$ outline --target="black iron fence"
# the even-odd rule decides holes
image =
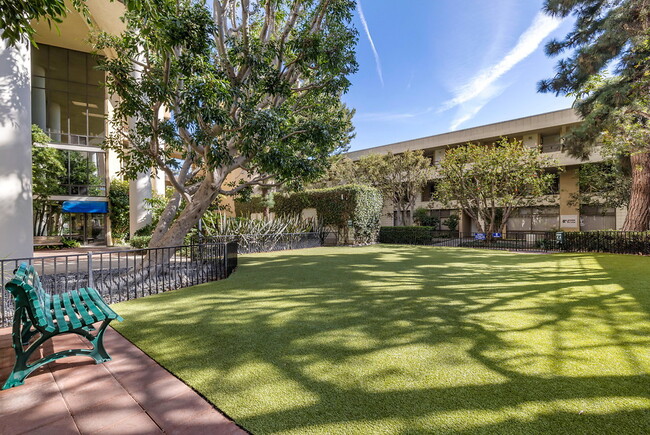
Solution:
[[[650,255],[650,232],[599,231],[587,232],[518,232],[510,231],[506,234],[494,233],[495,234],[473,233],[432,230],[425,227],[381,227],[379,241],[383,243],[393,243],[438,246],[479,248],[515,251],[546,252],[595,252],[644,255]]]
[[[258,234],[225,235],[221,236],[203,236],[194,238],[193,241],[200,244],[205,242],[214,243],[220,243],[237,242],[238,246],[238,254],[244,254],[308,248],[321,246],[323,242],[323,235],[318,232],[308,232],[306,233],[280,233]]]
[[[116,251],[68,255],[57,255],[34,258],[20,258],[0,261],[0,274],[3,284],[11,279],[16,268],[22,263],[32,264],[39,275],[45,292],[54,294],[86,287],[95,288],[108,303],[113,303],[227,278],[236,267],[238,250],[236,240],[225,243],[214,243],[192,244],[183,246]],[[13,315],[13,297],[3,289],[0,293],[0,326],[9,326]]]

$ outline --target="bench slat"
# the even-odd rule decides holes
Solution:
[[[77,314],[70,299],[70,293],[65,293],[61,295],[61,300],[62,298],[65,308],[65,310],[73,329],[81,328],[83,326],[77,315]]]
[[[87,310],[81,300],[77,291],[71,291],[70,294],[74,302],[76,310],[81,316],[85,325],[90,325],[96,321],[88,314]]]
[[[107,318],[103,311],[98,308],[94,303],[85,288],[80,288],[79,291],[82,297],[84,302],[92,312],[97,321],[101,321]]]
[[[60,332],[65,332],[70,329],[69,325],[65,318],[62,308],[61,301],[59,295],[55,294],[52,298],[52,310],[56,318],[58,330]]]
[[[44,300],[44,314],[46,325],[45,323],[44,329],[48,332],[55,332],[56,330],[52,316],[51,306],[52,302],[52,299],[50,294],[45,293],[43,296]]]
[[[86,288],[87,292],[89,296],[90,296],[97,306],[99,308],[106,314],[109,319],[119,319],[119,322],[123,320],[113,309],[108,306],[95,289],[91,288]]]

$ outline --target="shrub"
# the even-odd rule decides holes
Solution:
[[[129,228],[129,185],[128,181],[120,180],[116,179],[111,181],[109,193],[109,197],[110,211],[109,215],[111,222],[112,235],[114,239],[124,239],[128,236]]]
[[[449,231],[456,231],[458,227],[460,219],[458,215],[454,214],[452,214],[444,221],[443,222],[444,225],[448,227]]]
[[[314,192],[313,190],[309,191],[296,192],[289,194],[276,194],[274,197],[274,212],[279,216],[296,216],[301,215],[303,209],[312,208],[310,197],[308,192]]]
[[[64,248],[76,248],[81,246],[81,244],[78,240],[66,238],[61,238],[61,244],[62,242]]]
[[[394,227],[381,227],[379,233],[379,242],[391,244],[406,244],[427,245],[435,243],[441,239],[447,239],[452,236],[451,232],[438,230],[436,227],[418,226],[402,226]]]
[[[315,208],[320,225],[331,229],[337,232],[339,243],[348,244],[363,244],[372,243],[376,241],[383,202],[382,196],[378,190],[372,187],[357,185],[347,185],[330,188],[310,190],[286,195],[275,195],[275,211],[279,216],[298,215],[306,208]]]
[[[437,217],[431,215],[429,210],[425,208],[421,208],[416,209],[413,215],[414,219],[418,225],[423,226],[434,227],[440,230],[440,219]]]
[[[234,202],[235,206],[235,210],[236,216],[248,217],[252,214],[257,213],[263,213],[266,207],[270,206],[270,201],[262,196],[260,195],[254,195],[246,200],[236,199]]]
[[[136,236],[132,237],[129,241],[129,244],[134,248],[138,249],[142,249],[147,248],[151,239],[151,235],[145,235],[143,236]]]

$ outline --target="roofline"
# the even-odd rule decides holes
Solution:
[[[580,118],[573,108],[568,108],[499,122],[490,124],[413,139],[349,152],[345,155],[353,159],[370,154],[389,152],[402,152],[408,150],[416,150],[441,147],[442,146],[520,133],[524,133],[536,130],[557,126],[579,123]]]

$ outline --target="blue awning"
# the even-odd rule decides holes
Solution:
[[[108,202],[92,201],[64,201],[62,207],[63,212],[78,213],[108,213]]]

